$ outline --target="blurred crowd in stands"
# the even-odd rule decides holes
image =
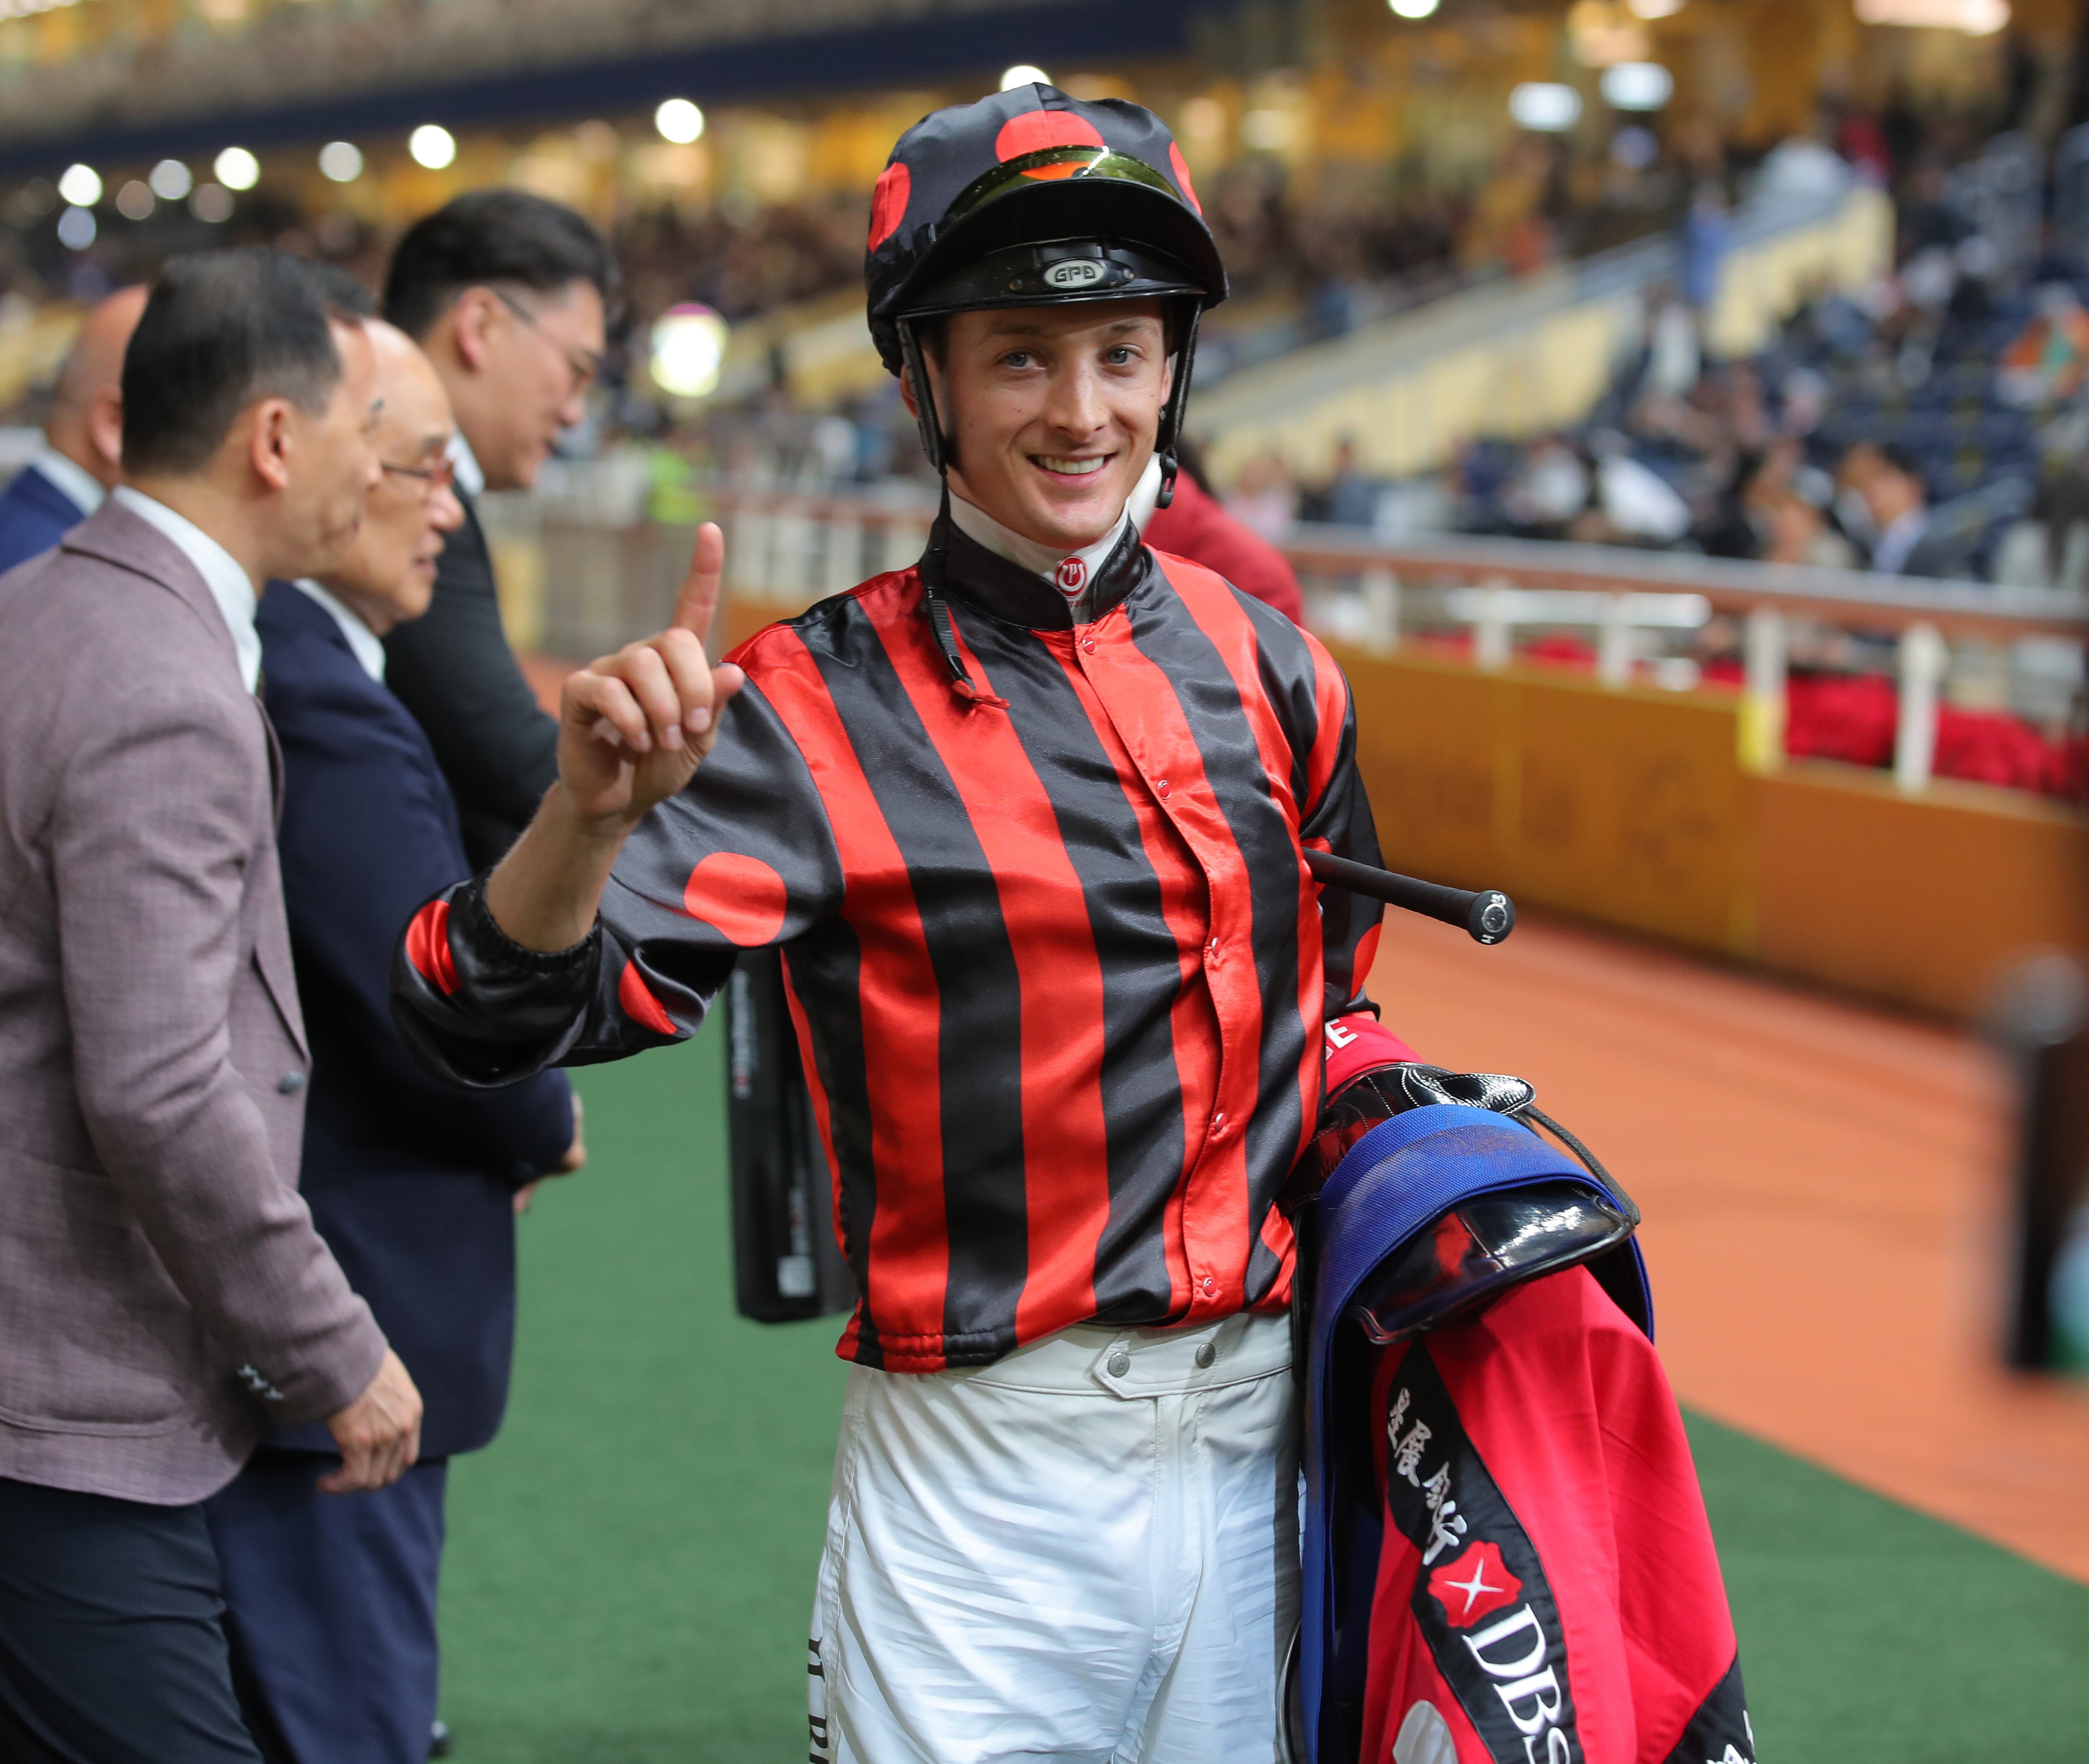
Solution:
[[[638,312],[657,313],[681,301],[701,301],[733,323],[820,295],[856,289],[861,282],[865,217],[863,204],[853,200],[768,205],[723,204],[701,216],[688,216],[670,206],[644,210],[620,231],[616,243],[620,260],[627,267],[632,303]]]
[[[2089,513],[2081,455],[2089,413],[2081,394],[2089,361],[2089,277],[2057,263],[2016,289],[1995,290],[1984,275],[1980,240],[1923,253],[1896,278],[1857,296],[1830,291],[1807,302],[1762,355],[1732,363],[1701,360],[1689,311],[1675,300],[1654,307],[1645,337],[1583,426],[1526,443],[1477,440],[1464,449],[1448,487],[1452,524],[1464,530],[1675,549],[1783,563],[1872,569],[1890,575],[2034,581],[2061,575],[2063,559],[2023,556],[2011,543],[2021,521],[2040,519],[2056,539]],[[1301,517],[1336,519],[1362,511],[1370,492],[1339,476],[1301,503]]]
[[[1420,528],[1608,543],[1931,577],[2080,583],[2089,559],[2089,261],[2050,241],[2022,264],[2004,264],[1993,242],[1940,203],[1904,204],[1900,271],[1855,292],[1818,290],[1791,315],[1770,346],[1750,358],[1718,360],[1700,347],[1701,303],[1671,284],[1649,298],[1645,324],[1594,409],[1573,429],[1518,441],[1478,437],[1464,446],[1451,472],[1422,483],[1392,483],[1362,474],[1347,447],[1324,480],[1295,486],[1274,460],[1255,461],[1233,491],[1237,507],[1259,529],[1273,535],[1296,520],[1373,527],[1390,536]]]

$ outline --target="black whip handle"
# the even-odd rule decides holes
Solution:
[[[1310,872],[1320,881],[1465,929],[1478,943],[1491,946],[1503,942],[1514,928],[1516,916],[1512,902],[1500,891],[1467,891],[1396,873],[1309,848],[1304,854]]]

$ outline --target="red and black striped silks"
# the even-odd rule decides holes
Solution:
[[[1373,1385],[1374,1452],[1384,1524],[1371,1612],[1360,1758],[1397,1764],[1752,1764],[1755,1753],[1723,1583],[1679,1415],[1652,1345],[1581,1267],[1521,1285],[1478,1316],[1381,1350]]]
[[[755,637],[735,656],[749,676],[696,781],[639,827],[619,862],[594,938],[564,956],[530,956],[500,937],[474,883],[429,904],[394,965],[399,1011],[422,1056],[465,1083],[501,1082],[547,1063],[611,1059],[688,1036],[744,947],[783,943],[796,1024],[834,1181],[837,1225],[864,1297],[841,1351],[866,1363],[907,1371],[984,1363],[1069,1324],[1197,1322],[1288,1302],[1293,1243],[1274,1198],[1311,1131],[1321,1092],[1323,1019],[1349,1009],[1377,938],[1378,907],[1318,889],[1300,859],[1302,843],[1375,863],[1377,842],[1353,765],[1354,724],[1346,681],[1315,640],[1204,569],[1125,543],[1097,575],[1095,620],[1075,627],[1053,589],[943,526],[928,560],[941,595],[926,594],[920,568],[881,577]],[[948,656],[927,613],[938,603],[950,612]]]

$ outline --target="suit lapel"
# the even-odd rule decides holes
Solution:
[[[301,1052],[310,1058],[284,918],[281,911],[263,915],[255,931],[255,965],[285,1028]],[[272,803],[272,834],[280,835],[284,804],[284,761],[279,739],[259,692],[252,700],[264,732],[268,758]]]
[[[204,624],[229,669],[229,688],[251,700],[262,727],[269,765],[272,817],[268,853],[274,892],[273,911],[263,909],[254,921],[254,965],[288,1034],[305,1058],[310,1059],[281,899],[280,872],[274,864],[273,834],[282,813],[284,767],[280,745],[260,697],[247,691],[231,632],[200,573],[174,543],[159,530],[113,499],[62,540],[62,549],[93,557],[152,582],[175,595]]]
[[[491,573],[490,550],[475,506],[475,499],[460,494],[459,499],[465,515],[465,523],[449,543],[462,540],[466,542],[457,546],[461,558],[467,555],[478,564],[482,572]]]
[[[268,715],[262,694],[258,688],[253,700],[264,730],[268,757],[273,825],[279,834],[281,826],[284,798],[284,762],[280,742],[272,721]]]
[[[304,1028],[285,925],[279,899],[276,912],[264,915],[256,929],[254,957],[255,966],[288,1033],[302,1054],[309,1058],[310,1050]]]

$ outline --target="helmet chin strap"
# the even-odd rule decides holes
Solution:
[[[948,443],[942,431],[916,328],[911,320],[902,319],[899,324],[904,369],[915,393],[916,414],[924,451],[939,478],[941,491],[939,513],[920,564],[924,612],[935,643],[950,673],[952,691],[974,708],[1006,707],[1006,702],[981,692],[972,679],[958,646],[952,616],[942,590],[947,570],[946,539],[951,524]]]
[[[1194,300],[1183,300],[1177,307],[1182,340],[1174,356],[1175,375],[1156,434],[1156,451],[1161,461],[1162,478],[1156,504],[1156,509],[1165,509],[1172,504],[1178,470],[1176,448],[1184,424],[1202,306]]]
[[[941,427],[933,388],[927,372],[919,334],[913,320],[902,318],[898,323],[903,365],[907,381],[915,394],[915,412],[923,450],[931,466],[943,480],[946,499],[948,494],[947,474],[950,449]]]

